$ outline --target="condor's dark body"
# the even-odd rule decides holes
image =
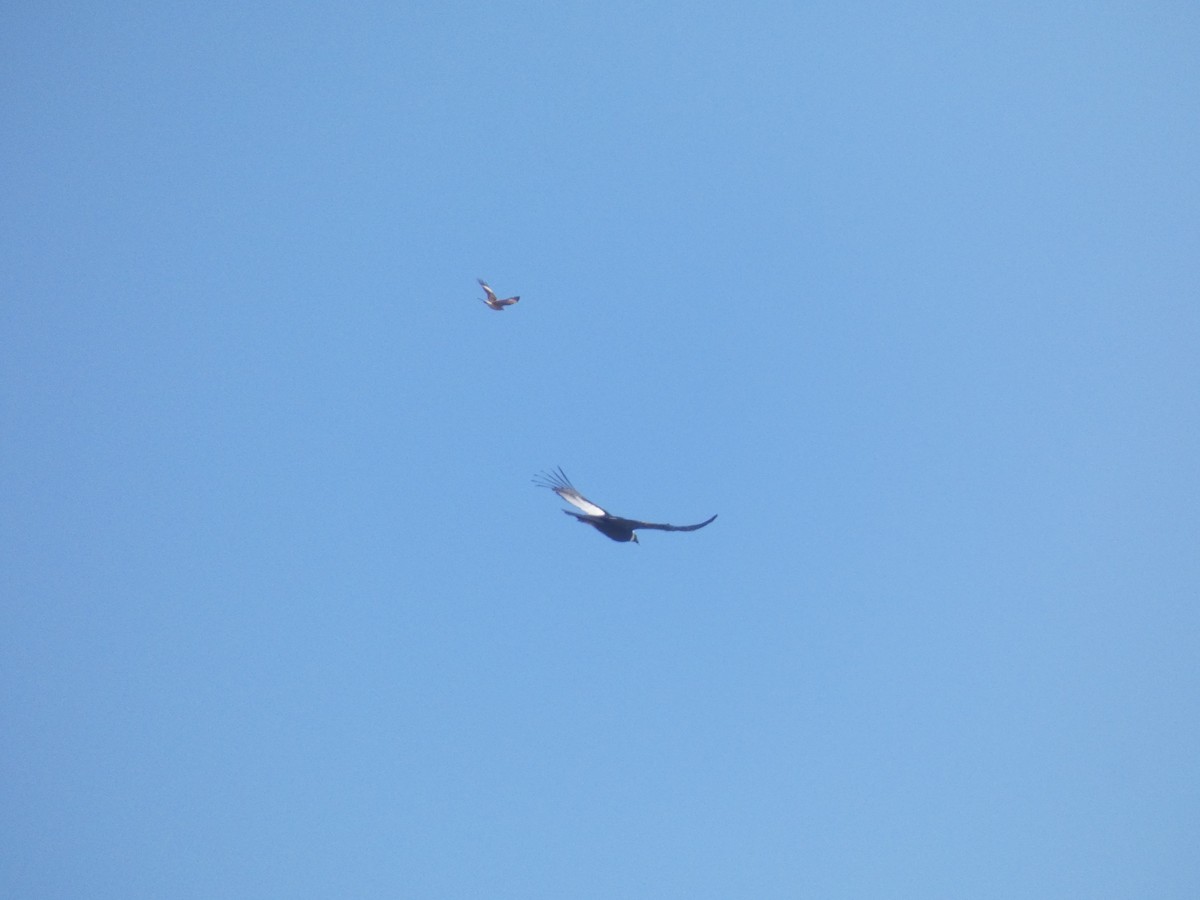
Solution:
[[[562,511],[578,520],[591,525],[604,535],[617,542],[637,542],[636,529],[647,529],[669,531],[694,531],[711,523],[718,516],[715,515],[701,523],[687,526],[677,526],[642,522],[635,520],[630,520],[615,516],[602,517],[585,515],[568,510]]]

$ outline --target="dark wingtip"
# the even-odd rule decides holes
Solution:
[[[569,486],[569,482],[562,473],[561,466],[558,469],[547,472],[543,471],[534,476],[531,480],[534,484],[543,487],[553,490],[563,487],[563,484],[556,480],[559,478]]]

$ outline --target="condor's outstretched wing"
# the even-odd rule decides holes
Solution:
[[[497,296],[487,283],[482,279],[477,279],[478,282],[487,296],[487,300],[484,302],[497,302]]]
[[[608,518],[612,518],[607,511],[588,500],[573,486],[560,466],[556,471],[548,473],[542,473],[539,477],[534,479],[534,483],[552,490],[564,500],[589,515]]]
[[[677,526],[666,524],[651,523],[621,518],[619,521],[635,530],[640,529],[647,529],[669,531],[679,531],[684,532],[695,531],[708,525],[718,517],[715,515],[701,523],[685,526]]]

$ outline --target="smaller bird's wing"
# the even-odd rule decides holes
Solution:
[[[718,515],[715,515],[705,521],[697,524],[685,526],[677,526],[666,524],[651,523],[634,520],[621,519],[633,529],[647,529],[669,531],[679,531],[684,532],[697,530],[706,526],[716,519]]]
[[[498,305],[505,306],[511,305],[517,303],[520,299],[519,295],[503,299],[497,301]]]
[[[476,279],[487,295],[489,301],[493,303],[497,302],[497,298],[495,293],[483,279]]]
[[[560,467],[556,471],[548,473],[542,473],[539,477],[534,479],[535,484],[551,489],[565,501],[589,515],[594,516],[608,517],[609,513],[602,508],[588,500],[572,485]]]

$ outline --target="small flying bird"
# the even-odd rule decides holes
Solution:
[[[512,305],[518,302],[521,297],[515,296],[503,299],[498,299],[497,296],[490,286],[483,279],[477,279],[487,296],[480,300],[494,310],[503,311],[506,306]]]
[[[651,523],[615,516],[588,500],[574,487],[560,467],[555,472],[543,473],[533,480],[535,484],[550,489],[562,499],[580,510],[582,514],[569,510],[562,511],[591,526],[614,541],[639,543],[636,529],[648,529],[668,531],[694,531],[710,524],[718,515],[714,515],[702,523],[685,526]]]

